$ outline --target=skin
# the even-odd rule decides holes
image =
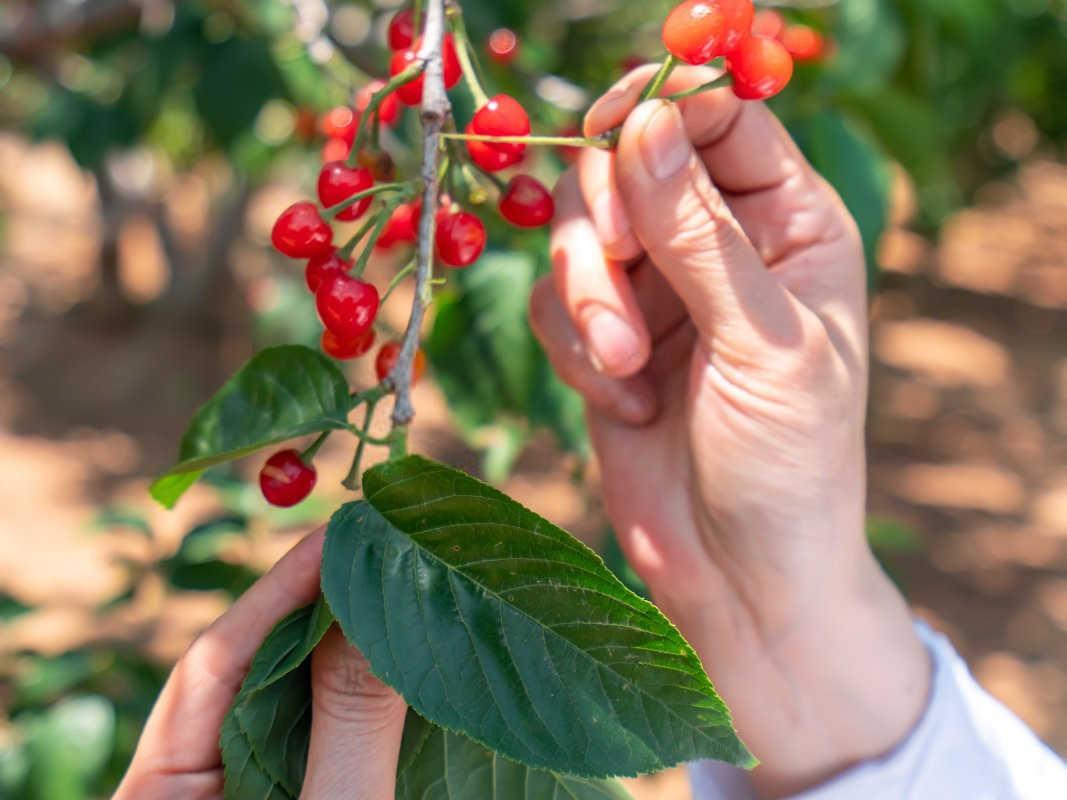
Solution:
[[[738,101],[728,89],[695,96],[675,105],[637,100],[653,68],[633,71],[593,106],[585,122],[589,136],[623,125],[616,152],[587,151],[557,187],[552,243],[553,272],[531,297],[531,321],[558,373],[584,396],[607,509],[626,555],[664,610],[693,644],[732,712],[739,733],[762,763],[750,776],[757,797],[783,797],[814,786],[858,762],[885,754],[904,738],[923,713],[932,671],[902,598],[877,566],[864,535],[865,463],[863,433],[867,386],[866,294],[862,248],[856,225],[832,189],[813,171],[765,105]],[[221,724],[260,643],[277,620],[316,597],[323,539],[321,529],[303,541],[195,642],[176,667],[157,703],[117,798],[221,798],[222,770],[217,744]],[[313,723],[304,798],[392,799],[405,710],[402,699],[371,676],[365,660],[334,629],[312,656]],[[715,78],[706,68],[682,68],[667,83],[668,94]]]

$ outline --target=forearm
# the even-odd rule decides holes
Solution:
[[[728,600],[729,590],[709,578],[708,602],[678,605],[667,598],[664,604],[701,656],[706,669],[733,712],[738,732],[761,761],[751,778],[759,797],[780,798],[819,784],[856,763],[884,754],[904,739],[922,715],[928,697],[931,669],[927,653],[916,633],[904,601],[865,548],[854,572],[837,586],[829,586],[797,615],[795,623],[769,636],[743,604]]]

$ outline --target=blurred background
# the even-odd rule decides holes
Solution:
[[[258,347],[278,342],[316,342],[318,329],[300,271],[270,251],[269,228],[278,211],[309,191],[327,142],[329,110],[352,102],[351,89],[385,72],[384,30],[397,4],[394,0],[4,0],[0,19],[0,797],[57,800],[104,797],[114,788],[167,670],[193,637],[292,543],[339,504],[348,453],[326,447],[319,460],[320,487],[309,501],[289,511],[270,510],[249,481],[261,459],[214,471],[170,513],[151,504],[146,486],[172,460],[189,415]],[[847,0],[780,8],[789,24],[810,24],[826,38],[775,105],[819,169],[837,186],[862,225],[871,263],[873,379],[870,414],[870,534],[881,559],[919,613],[950,635],[983,684],[1067,756],[1067,131],[1067,4],[1064,0]],[[551,375],[524,322],[526,291],[544,267],[544,235],[495,227],[488,256],[446,286],[426,340],[434,378],[419,385],[415,448],[503,484],[507,492],[616,557],[597,499],[595,466],[587,464],[580,405]],[[634,64],[658,58],[666,0],[462,0],[490,87],[522,97],[538,132],[569,131],[594,96]],[[687,799],[682,772],[630,782],[637,798]],[[411,166],[417,122],[410,113],[384,143],[403,169]],[[541,149],[523,166],[552,181],[570,154]],[[403,254],[385,251],[370,268],[384,283]],[[403,325],[405,300],[389,304],[386,324]],[[468,119],[471,101],[457,89],[456,118]],[[354,380],[371,381],[368,365],[356,363]]]

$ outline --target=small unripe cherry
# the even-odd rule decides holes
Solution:
[[[373,187],[374,179],[370,171],[364,168],[353,168],[341,161],[326,163],[320,171],[317,184],[318,199],[324,208],[330,208],[348,199],[359,192],[365,191]],[[369,196],[357,201],[352,205],[336,214],[336,219],[343,221],[352,221],[360,218],[367,211],[373,199]]]
[[[380,302],[379,293],[373,285],[347,274],[331,275],[323,280],[316,292],[316,307],[324,326],[342,340],[355,340],[370,330],[376,317]]]
[[[299,202],[290,206],[278,217],[272,229],[271,238],[274,247],[284,255],[295,258],[306,258],[329,253],[332,246],[333,233],[331,227],[322,219],[316,206],[309,202]]]
[[[456,268],[464,268],[474,263],[484,250],[486,243],[486,230],[480,218],[466,211],[439,213],[435,240],[438,257],[445,266]]]
[[[333,275],[346,274],[353,268],[353,261],[342,259],[335,249],[328,253],[313,257],[308,261],[305,271],[305,279],[309,290],[313,293],[317,291],[322,282]]]
[[[321,338],[321,347],[326,354],[337,360],[349,360],[357,358],[367,353],[373,346],[375,339],[375,333],[372,327],[362,335],[353,339],[342,339],[329,330],[323,331]]]
[[[490,57],[493,61],[505,65],[510,64],[517,58],[519,50],[519,41],[515,32],[507,28],[500,28],[495,30],[490,34],[487,44],[487,49]]]
[[[530,228],[539,227],[549,223],[554,215],[554,202],[551,194],[543,184],[529,175],[517,175],[510,180],[500,199],[499,206],[500,213],[506,220],[519,227]]]
[[[728,58],[727,67],[733,78],[733,91],[738,98],[749,100],[764,100],[777,94],[785,88],[791,80],[793,72],[793,60],[783,45],[776,40],[760,36],[746,38]]]
[[[400,354],[402,346],[399,342],[391,341],[384,344],[379,351],[375,361],[375,370],[379,381],[383,381],[393,370]],[[418,382],[425,372],[426,366],[426,357],[421,349],[417,349],[412,362],[412,384]]]
[[[292,448],[274,453],[267,461],[259,473],[259,482],[262,494],[269,504],[280,507],[291,507],[305,499],[311,492],[316,484],[317,476],[314,466],[304,462],[299,453]]]
[[[395,51],[405,49],[411,46],[415,36],[414,15],[412,9],[402,9],[393,16],[389,24],[387,38],[390,49]]]

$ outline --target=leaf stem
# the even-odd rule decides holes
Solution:
[[[649,81],[644,88],[640,96],[640,101],[648,100],[658,96],[670,75],[678,64],[678,60],[672,55],[668,55],[655,75]]]

